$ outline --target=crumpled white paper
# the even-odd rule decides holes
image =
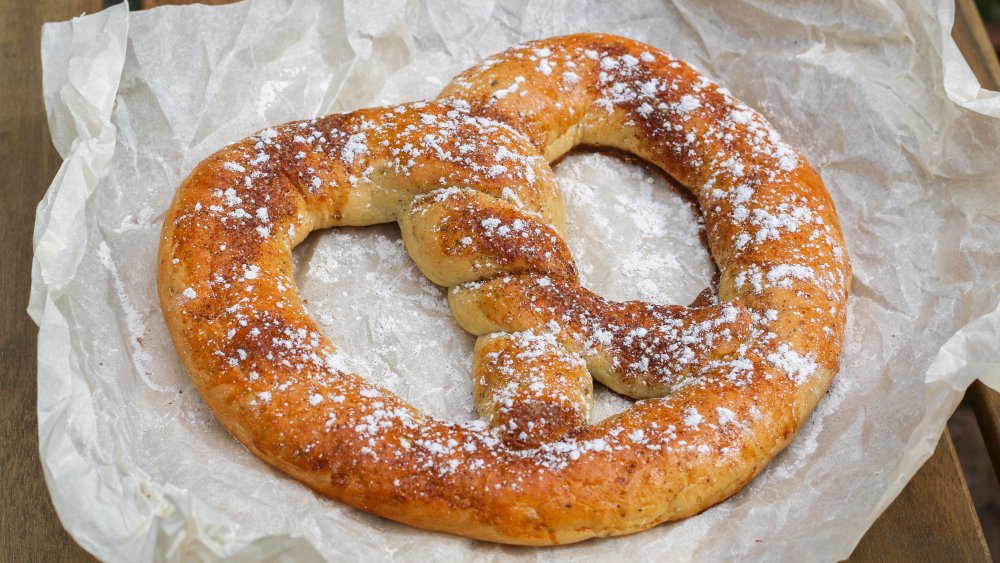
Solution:
[[[654,3],[401,0],[340,4],[288,0],[128,12],[124,5],[43,29],[44,93],[54,143],[65,160],[37,212],[30,314],[39,325],[39,418],[41,461],[58,514],[73,537],[96,556],[112,560],[219,559],[304,561],[369,557],[448,560],[516,558],[605,559],[627,551],[633,559],[842,559],[928,456],[964,389],[977,377],[1000,387],[1000,281],[1000,167],[994,154],[1000,135],[1000,95],[981,89],[951,40],[952,1],[797,3],[745,1],[714,8],[696,0]],[[699,516],[627,537],[552,549],[502,547],[408,528],[328,501],[253,458],[213,420],[189,384],[166,333],[155,291],[155,255],[161,222],[176,187],[197,162],[228,142],[291,119],[434,96],[451,75],[519,41],[578,31],[613,32],[646,41],[689,61],[764,113],[820,170],[838,207],[855,270],[842,372],[792,445],[740,494]],[[461,420],[474,417],[468,378],[472,340],[451,321],[442,290],[425,281],[405,254],[394,226],[329,231],[311,236],[296,252],[297,280],[313,316],[361,373],[437,416]],[[569,208],[570,242],[587,284],[610,298],[686,303],[708,284],[712,271],[691,206],[654,172],[603,154],[570,155],[556,170]],[[599,393],[596,419],[627,406],[628,402],[606,391]]]

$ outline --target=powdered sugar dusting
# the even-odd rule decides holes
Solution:
[[[242,238],[209,237],[210,252],[234,260],[228,270],[203,279],[191,264],[171,262],[171,268],[195,273],[175,303],[192,312],[205,292],[228,298],[207,331],[193,335],[206,341],[213,370],[248,385],[241,408],[280,425],[287,408],[317,417],[324,432],[347,437],[350,462],[380,467],[396,456],[406,456],[407,480],[474,472],[520,458],[527,475],[546,475],[585,461],[639,454],[650,460],[669,453],[700,458],[729,453],[718,442],[724,436],[737,442],[754,426],[741,423],[740,417],[754,414],[744,403],[705,405],[687,399],[781,383],[801,385],[821,370],[820,359],[780,333],[797,312],[784,305],[800,287],[839,299],[845,273],[799,252],[772,262],[746,259],[794,240],[821,252],[839,244],[820,203],[806,193],[768,200],[776,185],[791,181],[801,160],[765,120],[731,98],[728,93],[664,53],[624,48],[567,49],[538,43],[511,52],[518,70],[492,82],[477,111],[469,101],[420,102],[295,123],[262,131],[215,162],[219,183],[193,200],[181,198],[183,213],[172,220],[177,233],[243,233]],[[614,303],[579,289],[571,267],[558,270],[548,262],[537,271],[492,273],[452,289],[452,298],[503,289],[526,297],[509,303],[536,319],[534,328],[510,328],[519,361],[531,362],[554,354],[579,370],[583,363],[604,382],[642,397],[649,390],[677,394],[644,402],[596,427],[575,430],[535,448],[511,449],[473,420],[467,366],[473,340],[452,324],[444,292],[417,273],[393,229],[374,228],[313,239],[297,251],[297,278],[258,259],[256,253],[275,248],[299,226],[311,227],[273,186],[294,183],[296,198],[331,202],[326,224],[367,224],[393,220],[406,206],[405,190],[429,192],[415,200],[450,205],[475,187],[508,207],[476,216],[465,231],[432,230],[429,238],[453,232],[445,252],[459,253],[523,238],[534,223],[541,256],[555,259],[559,241],[538,218],[557,223],[542,194],[549,180],[541,157],[525,147],[538,141],[523,123],[547,109],[520,101],[542,99],[538,86],[566,93],[587,79],[588,113],[594,120],[619,119],[634,137],[653,142],[682,182],[699,177],[694,192],[710,226],[727,226],[733,249],[720,284],[755,307],[703,297],[693,309],[662,305],[665,291],[656,285],[641,287],[655,303]],[[618,277],[646,282],[662,263],[687,259],[622,252],[646,236],[660,253],[678,207],[642,205],[622,193],[618,179],[597,198],[591,230],[606,238],[616,225],[599,223],[609,207],[630,217],[635,228],[613,252],[625,256]],[[547,384],[537,378],[519,386],[494,390],[499,411],[516,406],[525,397],[545,397]],[[280,444],[307,460],[322,443],[311,434],[288,429]],[[336,348],[310,323],[297,317],[303,297]],[[689,211],[694,228],[681,235],[690,247],[699,247],[699,219]],[[404,394],[418,407],[455,422],[427,418],[389,393]],[[738,136],[748,141],[737,151],[712,152]],[[497,57],[478,67],[481,73],[506,63]],[[506,120],[504,112],[521,106],[518,122]],[[381,209],[372,201],[398,201],[399,208]],[[502,483],[513,491],[524,485],[517,479]],[[326,240],[344,244],[325,254]],[[836,316],[836,303],[819,316]],[[673,71],[651,71],[653,62]],[[422,357],[444,358],[436,362],[415,361]],[[638,189],[653,189],[644,178]],[[475,115],[486,107],[491,118]],[[701,274],[697,289],[709,284]]]

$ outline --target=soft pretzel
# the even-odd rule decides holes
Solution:
[[[159,258],[159,293],[169,331],[197,390],[220,422],[254,454],[316,490],[339,501],[410,525],[498,542],[539,545],[630,533],[698,513],[735,493],[789,442],[838,371],[850,269],[833,204],[815,170],[760,116],[684,63],[653,47],[615,36],[583,34],[526,43],[489,59],[456,77],[436,101],[361,110],[278,126],[224,148],[201,163],[181,185],[164,222]],[[399,221],[405,245],[426,276],[449,289],[448,299],[460,326],[478,336],[473,370],[477,405],[487,424],[456,424],[427,417],[395,395],[351,373],[344,359],[308,317],[295,288],[290,250],[316,228]],[[565,220],[560,194],[547,163],[580,144],[614,147],[646,159],[690,189],[704,216],[708,247],[720,271],[716,300],[690,307],[610,302],[580,287],[575,266],[561,235]],[[620,414],[588,426],[592,375],[616,391],[643,398]]]

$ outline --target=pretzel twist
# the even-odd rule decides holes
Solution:
[[[456,77],[436,101],[370,109],[282,125],[224,148],[201,163],[182,184],[166,217],[160,248],[159,289],[167,326],[195,386],[218,420],[254,454],[325,495],[410,525],[500,542],[541,545],[633,532],[699,512],[735,493],[787,444],[838,371],[850,269],[832,202],[816,172],[758,115],[687,65],[652,47],[619,37],[584,34],[528,43],[489,59]],[[458,324],[478,337],[473,370],[477,409],[493,429],[433,420],[392,394],[351,373],[346,361],[306,315],[292,278],[291,249],[313,229],[398,221],[407,250],[428,278],[445,287]],[[610,302],[582,288],[562,235],[566,219],[557,186],[548,163],[580,143],[629,151],[663,169],[693,193],[704,216],[709,249],[720,270],[716,302],[689,307]],[[613,390],[643,399],[619,415],[588,426],[593,375]]]

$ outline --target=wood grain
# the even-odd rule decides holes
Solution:
[[[952,35],[963,55],[983,87],[994,90],[1000,89],[1000,65],[985,27],[973,0],[956,0],[956,8],[955,21]]]
[[[994,472],[1000,479],[1000,393],[989,388],[977,380],[970,388],[967,393],[973,405],[980,430],[992,463]]]
[[[939,561],[988,562],[992,560],[949,434],[945,431],[934,453],[893,503],[874,524],[859,544],[849,560],[853,562],[882,562]]]
[[[31,237],[35,209],[61,162],[50,141],[41,92],[40,32],[43,21],[64,20],[102,7],[99,0],[44,0],[28,2],[20,0],[0,0],[0,75],[3,81],[3,93],[0,105],[0,151],[4,164],[0,169],[5,215],[0,224],[0,284],[3,294],[0,304],[0,380],[3,384],[0,412],[0,432],[4,441],[0,475],[3,491],[0,515],[0,561],[66,561],[93,559],[69,537],[58,521],[43,478],[38,453],[36,402],[36,328],[25,312],[30,287]]]

